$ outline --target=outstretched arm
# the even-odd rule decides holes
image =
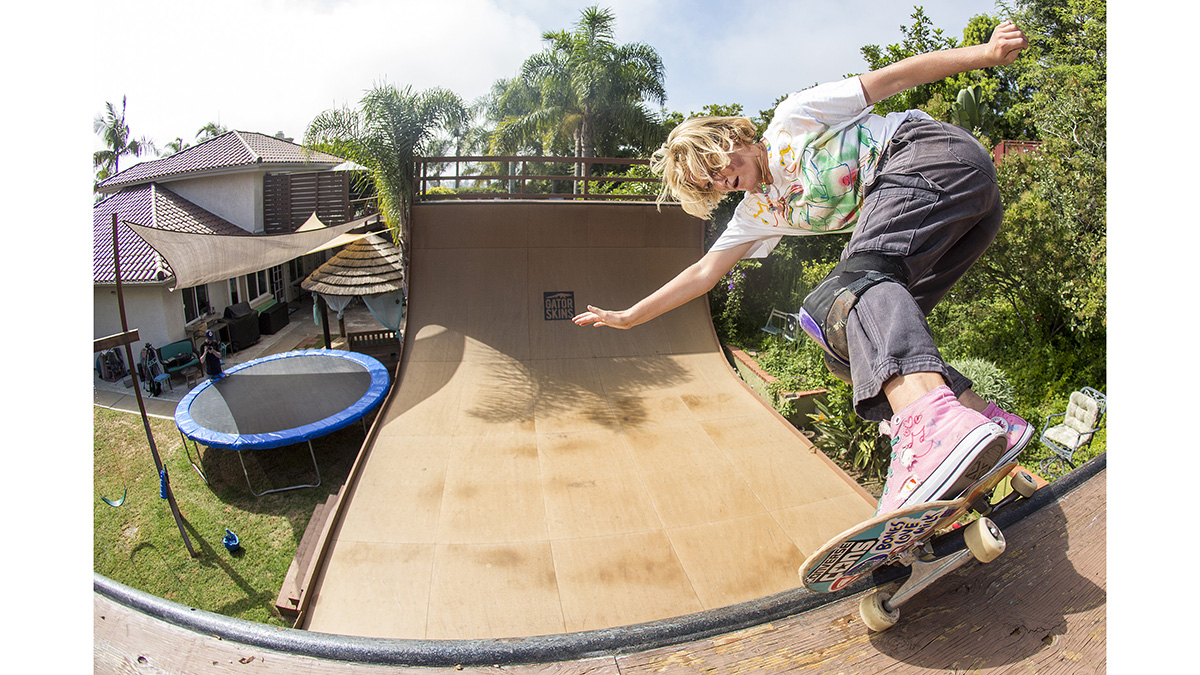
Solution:
[[[707,292],[727,273],[731,270],[750,248],[754,242],[748,242],[733,248],[709,252],[660,288],[628,309],[620,311],[603,310],[589,305],[587,311],[574,317],[574,322],[581,326],[591,325],[627,329],[651,320]]]
[[[864,74],[859,78],[869,105],[916,86],[933,82],[975,69],[1011,64],[1028,44],[1024,34],[1015,24],[1006,21],[996,27],[988,43],[915,55],[884,67]]]

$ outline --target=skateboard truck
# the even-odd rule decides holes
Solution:
[[[900,616],[899,607],[938,579],[966,564],[972,557],[984,563],[989,562],[999,556],[1005,550],[1005,542],[1002,532],[989,518],[981,517],[963,531],[968,547],[941,558],[934,556],[928,541],[901,556],[896,563],[911,567],[912,574],[894,593],[880,590],[863,597],[859,604],[860,616],[869,629],[878,632],[886,631],[897,623]]]
[[[859,612],[865,625],[872,631],[880,632],[888,630],[898,622],[900,617],[899,607],[937,580],[963,566],[972,558],[984,563],[989,563],[1005,551],[1006,543],[1003,534],[993,521],[983,515],[963,529],[965,548],[940,558],[935,555],[929,540],[899,555],[895,563],[911,567],[912,572],[908,579],[894,591],[879,590],[860,599]],[[1024,472],[1019,472],[1012,479],[1013,492],[985,511],[994,511],[1019,498],[1031,496],[1037,487],[1032,477]]]

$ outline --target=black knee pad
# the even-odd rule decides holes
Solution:
[[[848,374],[849,354],[845,328],[849,313],[863,293],[874,285],[885,282],[899,283],[907,288],[908,274],[902,258],[874,253],[861,253],[852,255],[838,264],[816,288],[805,298],[800,315],[800,325],[827,353],[826,363],[834,374],[845,380]],[[842,367],[835,370],[830,360]]]

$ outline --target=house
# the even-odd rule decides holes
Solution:
[[[351,174],[342,158],[308,150],[292,142],[260,133],[232,131],[168,157],[137,164],[103,181],[96,189],[107,196],[93,208],[94,338],[122,332],[116,289],[113,243],[113,215],[118,216],[117,235],[122,291],[128,328],[138,328],[142,341],[159,346],[202,335],[203,325],[222,316],[225,307],[244,302],[255,308],[296,301],[303,293],[298,284],[329,257],[329,251],[310,253],[307,245],[293,258],[276,261],[265,255],[235,264],[220,256],[209,256],[201,246],[187,258],[176,256],[176,268],[200,262],[206,273],[198,283],[195,273],[181,275],[172,266],[167,255],[154,248],[127,223],[152,228],[141,232],[152,232],[201,243],[233,241],[225,247],[251,256],[257,244],[282,242],[315,225],[322,231],[308,233],[306,241],[328,241],[362,215],[363,200],[353,200]]]

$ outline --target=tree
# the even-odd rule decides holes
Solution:
[[[230,130],[216,122],[210,122],[198,130],[196,134],[196,140],[200,143],[216,138],[228,132]]]
[[[1030,39],[1030,54],[1014,64],[1017,83],[1030,93],[1028,99],[1017,104],[1018,114],[1028,120],[1041,144],[1038,152],[1012,162],[1006,160],[1000,174],[1006,209],[1004,227],[978,267],[977,284],[995,289],[1006,297],[1023,324],[1030,342],[1044,343],[1066,331],[1078,339],[1104,333],[1106,309],[1106,60],[1105,41],[1106,9],[1104,0],[1021,0],[1012,15]]]
[[[362,98],[357,110],[346,107],[324,111],[310,123],[305,135],[304,147],[338,155],[366,167],[375,186],[381,214],[407,259],[409,216],[415,188],[414,159],[418,154],[427,154],[429,144],[438,132],[463,124],[467,117],[466,108],[458,94],[437,87],[414,94],[411,87],[400,90],[393,85],[382,83],[373,86]]]
[[[593,6],[584,10],[573,32],[561,31],[543,33],[546,49],[524,61],[519,78],[506,82],[497,101],[497,109],[504,114],[496,128],[493,146],[502,150],[539,144],[542,149],[580,157],[595,157],[598,152],[615,157],[627,146],[647,147],[660,140],[661,126],[644,104],[647,99],[662,105],[666,99],[664,84],[665,72],[661,59],[653,48],[641,43],[619,45],[615,42],[613,27],[616,18],[611,11]]]
[[[873,111],[880,114],[919,108],[937,119],[953,122],[973,132],[987,144],[1003,139],[1029,139],[1033,129],[1016,103],[1029,98],[1031,91],[1017,83],[1018,68],[1006,67],[970,71],[936,82],[916,87],[877,103]],[[911,27],[900,26],[905,39],[884,49],[876,45],[863,46],[861,52],[870,69],[874,70],[914,55],[945,49],[986,43],[1000,20],[987,15],[976,15],[964,29],[962,41],[946,36],[942,29],[934,27],[919,5],[911,16],[913,23]],[[972,115],[966,115],[968,109],[972,109]]]
[[[868,64],[868,70],[875,70],[915,55],[957,47],[958,43],[955,39],[945,36],[942,28],[933,29],[931,20],[925,15],[922,7],[917,6],[911,16],[913,23],[911,27],[899,26],[904,38],[901,43],[889,45],[884,51],[877,45],[866,45],[859,51]],[[917,86],[875,103],[874,111],[881,115],[888,113],[921,108],[938,94],[944,100],[953,101],[957,93],[956,89],[948,96],[949,84],[945,81]]]
[[[187,142],[183,141],[181,137],[177,137],[177,138],[167,143],[159,154],[162,156],[167,156],[175,154],[186,149],[191,146]]]
[[[127,155],[138,156],[155,151],[152,141],[144,137],[133,139],[126,119],[126,97],[123,96],[119,114],[112,102],[106,102],[105,111],[94,119],[94,131],[104,139],[106,150],[96,151],[93,156],[93,165],[97,170],[97,181],[119,173],[120,158]]]

